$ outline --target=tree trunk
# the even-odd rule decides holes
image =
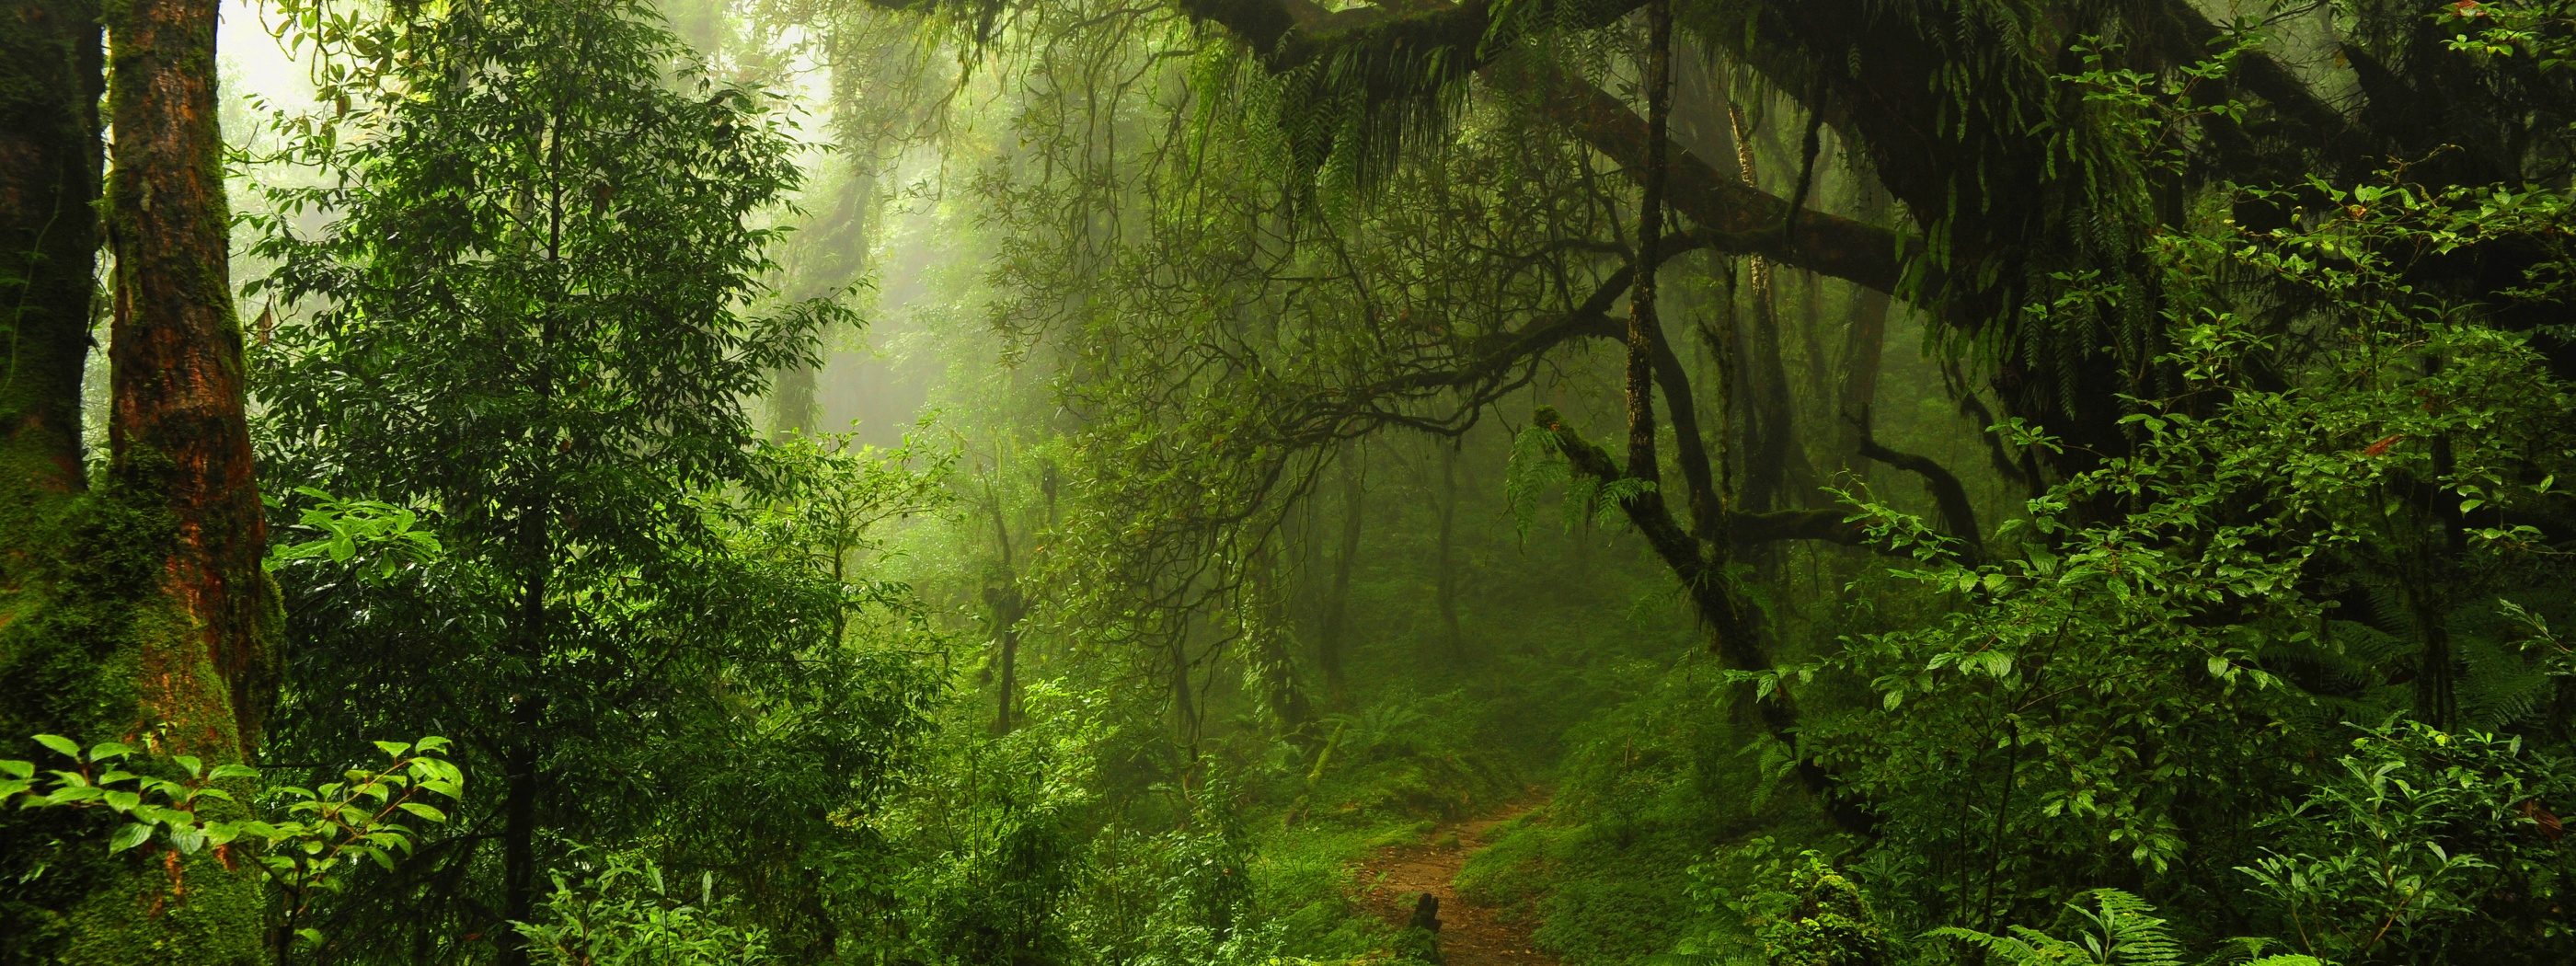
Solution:
[[[1000,592],[994,606],[994,619],[999,628],[998,638],[997,731],[1006,734],[1015,727],[1014,708],[1017,689],[1016,674],[1016,656],[1020,637],[1021,601],[1015,587]]]
[[[1743,420],[1736,437],[1744,442],[1744,479],[1738,507],[1755,513],[1782,505],[1784,493],[1791,483],[1789,469],[1795,438],[1775,299],[1773,264],[1759,256],[1747,259],[1746,280],[1752,311],[1745,351],[1737,357],[1738,368],[1726,373],[1732,397]],[[1739,178],[1749,187],[1760,187],[1753,133],[1740,107],[1728,105],[1735,138]]]
[[[1186,759],[1183,787],[1187,787],[1186,769],[1195,769],[1199,734],[1199,718],[1190,677],[1192,666],[1189,656],[1187,624],[1171,635],[1169,651],[1175,715],[1176,741],[1183,751]]]
[[[1444,623],[1446,656],[1453,666],[1464,661],[1466,652],[1460,622],[1457,595],[1459,581],[1455,561],[1455,520],[1458,498],[1456,471],[1459,446],[1454,442],[1435,441],[1441,466],[1442,490],[1438,504],[1438,531],[1435,567],[1435,598]]]
[[[5,15],[11,29],[0,32],[0,304],[9,308],[0,326],[0,451],[0,533],[31,533],[86,486],[81,462],[80,385],[90,338],[97,242],[94,203],[100,191],[102,148],[97,107],[104,75],[98,11],[93,0],[15,0]],[[0,540],[0,594],[20,585],[36,548],[24,540]]]
[[[166,590],[186,615],[192,630],[171,654],[145,649],[146,710],[177,726],[170,750],[233,758],[255,747],[274,682],[270,647],[278,622],[276,595],[262,568],[265,534],[244,407],[243,339],[233,310],[228,273],[228,210],[224,200],[215,83],[216,0],[132,0],[109,13],[114,54],[112,108],[115,142],[109,201],[116,288],[111,347],[113,410],[110,424],[113,465],[120,478],[167,487],[160,500],[179,530],[168,560]],[[180,670],[210,670],[221,686],[177,682]]]
[[[1798,436],[1790,384],[1782,351],[1784,340],[1768,265],[1755,265],[1749,345],[1739,377],[1745,416],[1746,462],[1742,509],[1751,512],[1806,505],[1813,489],[1813,469],[1807,465]]]
[[[1834,454],[1856,477],[1866,480],[1872,462],[1858,456],[1866,432],[1862,422],[1871,410],[1881,372],[1885,331],[1892,300],[1886,293],[1863,289],[1857,290],[1842,355],[1842,378],[1837,399],[1833,438],[1838,441]]]
[[[109,485],[47,549],[65,580],[7,649],[12,664],[30,649],[88,648],[97,676],[86,696],[102,699],[70,722],[90,741],[113,737],[142,742],[156,755],[190,754],[212,763],[250,760],[275,686],[273,652],[281,621],[275,591],[262,566],[265,534],[244,407],[242,339],[231,301],[216,94],[215,0],[130,0],[99,11],[111,42],[110,122],[116,133],[105,195],[109,247],[114,255]],[[95,169],[93,122],[81,100],[33,115],[50,129],[7,118],[11,148],[35,138],[51,139],[51,172],[9,164],[10,177],[51,177],[54,187],[33,285],[23,293],[30,311],[11,318],[17,338],[9,389],[11,457],[42,452],[32,465],[9,466],[10,488],[74,487],[77,474],[77,358],[87,342],[86,279],[51,274],[82,269],[89,216],[78,208]],[[264,899],[255,871],[203,854],[183,861],[111,860],[69,913],[64,963],[253,963],[263,959]],[[50,96],[84,99],[98,89],[90,8],[25,5],[10,30],[25,32],[36,13],[37,45],[60,59],[10,65],[63,78]],[[29,409],[17,409],[19,380],[49,397]]]
[[[117,666],[118,634],[73,631],[87,622],[79,601],[63,599],[87,582],[75,554],[96,542],[83,529],[80,385],[94,309],[97,212],[103,158],[97,107],[105,79],[99,12],[93,0],[9,0],[0,17],[0,173],[0,364],[0,745],[19,757],[31,733],[58,733],[96,739],[116,736],[130,715],[133,675]],[[64,841],[84,824],[12,809],[0,820],[0,897],[0,943],[32,962],[51,962],[70,938],[61,917],[84,899],[83,890],[117,874],[95,844]],[[148,562],[124,570],[149,585]]]
[[[826,295],[857,280],[865,266],[877,187],[873,149],[854,152],[855,164],[851,182],[840,189],[826,221],[797,238],[808,257],[794,268],[803,285],[792,296],[801,299]],[[773,442],[790,434],[810,435],[821,429],[822,408],[818,395],[823,363],[808,365],[800,363],[777,370],[773,387],[773,420],[770,433]],[[826,346],[830,345],[830,333],[823,333]]]
[[[1347,641],[1349,595],[1365,521],[1366,502],[1364,466],[1361,461],[1363,452],[1355,443],[1345,450],[1342,463],[1343,519],[1331,588],[1317,641],[1317,661],[1330,696],[1338,700],[1345,688],[1344,663]]]
[[[1006,734],[1014,727],[1014,707],[1016,692],[1016,655],[1020,639],[1020,623],[1026,614],[1026,601],[1017,582],[1013,551],[1001,496],[997,487],[992,494],[992,513],[1000,559],[999,572],[994,582],[985,589],[985,597],[996,632],[998,685],[996,731]]]
[[[1252,571],[1245,575],[1241,618],[1250,662],[1262,687],[1262,700],[1279,727],[1281,736],[1298,748],[1312,750],[1311,709],[1304,686],[1298,681],[1279,583],[1281,575],[1275,548],[1266,548],[1252,556]]]
[[[774,443],[791,435],[811,435],[817,427],[819,367],[799,363],[778,370],[773,391],[774,395],[775,417],[770,436]]]
[[[513,727],[504,762],[505,797],[502,836],[503,877],[501,903],[503,923],[493,924],[500,936],[499,966],[524,966],[530,960],[526,943],[507,922],[533,922],[538,860],[534,840],[540,821],[539,804],[544,776],[540,738],[546,733],[545,700],[533,677],[507,698]],[[531,674],[544,665],[548,644],[546,601],[551,574],[551,543],[548,524],[549,502],[541,501],[529,509],[521,522],[533,570],[524,579],[514,633],[520,650],[519,661]]]

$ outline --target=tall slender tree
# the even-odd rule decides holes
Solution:
[[[317,238],[274,222],[262,249],[283,266],[266,284],[315,310],[280,323],[263,371],[262,397],[275,417],[280,471],[344,495],[419,507],[441,534],[449,559],[401,585],[369,586],[329,572],[295,574],[299,688],[288,696],[285,740],[324,760],[377,734],[439,723],[497,792],[459,818],[463,834],[425,847],[416,880],[393,882],[350,913],[408,922],[425,944],[473,933],[500,942],[499,963],[528,962],[508,923],[535,921],[547,874],[571,842],[633,843],[675,814],[762,825],[760,855],[830,833],[827,812],[863,800],[873,755],[911,707],[900,699],[856,709],[871,675],[849,667],[837,633],[855,581],[840,581],[839,551],[802,561],[734,552],[708,501],[785,486],[784,458],[761,448],[747,405],[778,371],[813,364],[817,328],[848,313],[828,298],[791,302],[773,314],[752,314],[779,230],[763,224],[799,182],[785,122],[764,92],[705,80],[649,7],[633,0],[529,0],[423,10],[385,84],[414,93],[384,101],[368,136],[309,142],[314,159],[358,174],[281,200],[338,216]],[[740,775],[791,745],[820,757],[762,808],[742,808]],[[781,712],[833,674],[828,715]]]

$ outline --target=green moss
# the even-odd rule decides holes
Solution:
[[[240,746],[228,692],[195,643],[198,629],[162,588],[164,562],[176,536],[176,522],[156,501],[162,491],[148,473],[105,481],[58,516],[21,532],[41,566],[0,601],[13,619],[0,628],[0,754],[30,759],[47,756],[25,736],[58,732],[86,744],[164,731],[209,760],[239,760]],[[228,870],[204,854],[172,867],[163,853],[108,856],[102,844],[111,824],[99,813],[14,809],[0,816],[0,933],[14,937],[0,963],[191,964],[251,963],[261,960],[265,897],[253,869]],[[153,682],[151,721],[145,721],[146,681]],[[148,664],[170,677],[146,674]]]
[[[65,966],[145,966],[149,964],[207,964],[211,966],[249,966],[263,961],[264,896],[259,883],[250,875],[226,869],[204,852],[167,866],[168,850],[159,850],[152,858],[123,861],[127,868],[89,892],[66,916],[73,935],[58,959]]]
[[[1376,849],[1399,845],[1417,844],[1435,828],[1435,823],[1427,819],[1388,829],[1363,842],[1363,849]]]

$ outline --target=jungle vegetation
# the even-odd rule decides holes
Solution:
[[[2485,966],[2576,962],[2576,856],[2559,819],[2576,794],[2576,230],[2576,7],[2561,0],[5,0],[0,78],[0,964],[874,964],[1052,966],[1530,964]]]

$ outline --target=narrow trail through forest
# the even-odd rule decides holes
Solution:
[[[1409,923],[1419,894],[1428,893],[1438,899],[1438,944],[1445,966],[1555,966],[1556,960],[1533,949],[1530,924],[1501,921],[1495,907],[1471,904],[1457,895],[1452,882],[1471,856],[1490,844],[1484,837],[1496,827],[1547,803],[1548,795],[1543,789],[1481,816],[1436,828],[1427,843],[1383,847],[1363,861],[1355,880],[1361,890],[1359,898],[1373,914],[1399,928]]]

